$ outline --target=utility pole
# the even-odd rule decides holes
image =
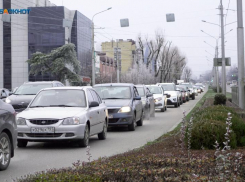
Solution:
[[[225,55],[225,43],[224,28],[224,20],[223,7],[222,0],[220,0],[220,7],[221,23],[221,38],[222,54],[222,92],[225,96],[226,94],[226,70]]]
[[[244,36],[243,19],[243,13],[242,0],[237,0],[237,25],[238,23],[237,32],[237,41],[238,49],[237,47],[238,59],[238,76],[239,102],[239,107],[243,109],[245,108],[244,97]]]
[[[217,93],[219,93],[219,70],[217,65],[216,70],[216,76],[217,82],[216,80],[217,86]],[[216,40],[216,46],[215,57],[218,58],[218,40]]]
[[[119,70],[120,72],[119,67],[118,53],[118,40],[117,42],[116,54],[117,64],[117,83],[120,83],[120,80],[119,75],[120,77]]]
[[[92,21],[92,86],[96,85],[95,84],[95,64],[94,49],[94,24]]]

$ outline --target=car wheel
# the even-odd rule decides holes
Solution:
[[[195,100],[195,95],[193,95],[192,98],[192,100]]]
[[[103,131],[100,133],[98,135],[99,140],[105,140],[107,136],[107,124],[106,119],[103,126]]]
[[[165,111],[167,111],[167,106],[165,106]]]
[[[143,110],[141,116],[141,117],[139,121],[137,122],[137,126],[143,126],[143,119],[144,119],[142,115],[143,115]]]
[[[161,112],[165,112],[165,107],[160,110]]]
[[[90,131],[89,133],[89,128],[87,124],[84,131],[84,138],[80,140],[78,144],[80,148],[81,147],[87,147],[89,143],[89,135]]]
[[[131,131],[135,131],[136,119],[134,114],[132,121],[133,122],[129,125],[128,126],[128,130]]]
[[[11,158],[11,145],[12,147],[10,140],[8,136],[5,132],[4,132],[0,134],[0,171],[6,170],[9,165]]]
[[[17,146],[20,148],[25,148],[27,146],[28,142],[29,141],[23,140],[19,140],[18,138],[17,142]]]
[[[178,107],[178,103],[177,103],[174,105],[176,109]]]

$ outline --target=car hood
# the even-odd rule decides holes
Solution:
[[[21,103],[24,105],[28,105],[36,95],[12,95],[8,97],[11,101],[10,105],[11,104],[13,105]]]
[[[153,98],[155,99],[163,96],[162,94],[153,94]]]
[[[173,95],[177,95],[179,93],[176,91],[164,91],[165,94]]]
[[[62,119],[64,118],[76,116],[78,113],[85,112],[86,108],[74,107],[45,107],[41,108],[28,108],[17,115],[17,117],[19,117],[27,119],[36,119],[40,118],[57,119]]]
[[[132,101],[131,99],[106,99],[108,100],[103,100],[103,102],[104,102],[106,106],[110,108],[110,107],[114,108],[112,107],[117,107],[130,106]]]

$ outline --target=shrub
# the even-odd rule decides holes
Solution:
[[[217,93],[217,86],[212,86],[213,91]],[[222,92],[222,88],[223,87],[219,86],[219,92]]]
[[[194,149],[200,149],[204,147],[206,149],[214,149],[215,140],[216,142],[217,140],[219,144],[223,144],[224,141],[225,143],[224,135],[226,132],[226,125],[224,122],[215,120],[203,120],[201,121],[196,123],[193,128],[192,133],[192,139],[191,148]],[[230,141],[230,145],[232,148],[236,148],[237,144],[236,136],[234,132],[232,133],[231,134]]]
[[[214,98],[214,105],[225,105],[226,103],[226,99],[227,99],[225,95],[223,94],[216,94]]]
[[[220,105],[216,105],[218,106],[213,106],[202,109],[201,109],[195,113],[194,112],[193,118],[192,141],[192,146],[190,146],[194,149],[201,149],[202,146],[208,149],[213,149],[214,142],[217,140],[219,142],[220,146],[224,146],[222,144],[226,130],[226,125],[227,113],[230,112],[232,117],[232,121],[231,119],[232,124],[231,128],[233,132],[232,131],[231,139],[232,137],[231,143],[231,147],[234,148],[237,146],[240,147],[245,146],[245,123],[235,111],[231,108]]]

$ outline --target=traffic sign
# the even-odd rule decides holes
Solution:
[[[222,66],[222,58],[214,58],[213,60],[214,66]],[[227,58],[225,58],[225,62],[226,66],[231,66],[231,58],[229,57]]]

